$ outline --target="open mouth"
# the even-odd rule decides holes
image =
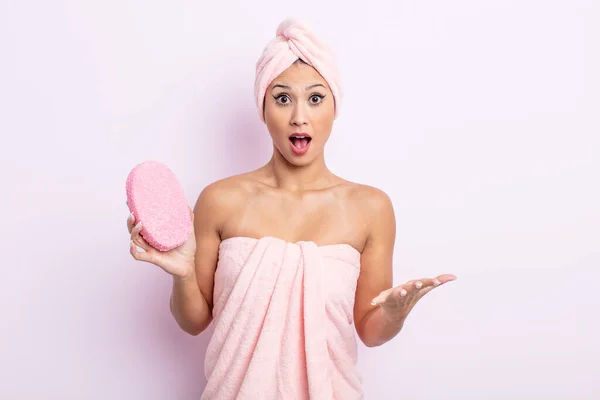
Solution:
[[[298,149],[300,150],[305,148],[309,144],[312,139],[310,136],[306,135],[291,135],[289,139],[293,146]]]

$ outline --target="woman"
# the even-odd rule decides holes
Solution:
[[[174,277],[170,309],[180,328],[193,335],[201,334],[212,321],[216,325],[207,350],[205,370],[208,382],[202,399],[254,398],[259,399],[362,399],[362,385],[356,366],[356,345],[354,329],[366,347],[380,346],[398,334],[408,314],[419,299],[435,287],[455,279],[453,274],[410,281],[392,289],[392,258],[395,239],[395,219],[391,200],[382,190],[341,179],[326,168],[324,148],[340,109],[341,91],[339,77],[331,52],[307,27],[291,19],[280,23],[275,38],[266,47],[257,64],[255,94],[260,117],[266,125],[273,141],[273,155],[269,162],[259,169],[212,183],[201,192],[192,214],[194,231],[185,245],[163,254],[150,247],[139,234],[142,227],[130,217],[127,224],[132,238],[131,253],[135,259],[156,264]]]

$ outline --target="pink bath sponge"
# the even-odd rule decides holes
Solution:
[[[175,248],[185,243],[192,231],[192,221],[189,207],[184,191],[173,172],[165,165],[156,161],[146,161],[135,166],[129,174],[126,181],[127,204],[134,216],[136,224],[142,221],[142,229],[140,233],[149,245],[160,251],[167,251]]]

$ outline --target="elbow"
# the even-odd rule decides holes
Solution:
[[[367,347],[370,348],[381,346],[381,345],[386,342],[383,342],[379,340],[371,334],[363,329],[358,329],[357,332],[358,336],[363,344]]]
[[[371,348],[378,347],[384,344],[385,342],[375,340],[371,338],[361,337],[359,336],[362,342],[366,347]]]
[[[200,329],[188,329],[181,327],[183,331],[187,333],[192,336],[197,336],[204,331]]]
[[[362,325],[357,328],[357,333],[361,341],[366,347],[371,348],[382,346],[396,336],[400,332],[401,328],[396,332],[387,332],[375,329],[371,326]]]
[[[192,336],[197,336],[203,332],[208,327],[209,323],[185,323],[182,321],[177,321],[178,324],[181,329],[188,334]]]
[[[210,315],[206,316],[197,320],[192,320],[185,318],[181,315],[179,315],[171,302],[170,310],[173,317],[177,323],[180,328],[185,332],[192,336],[197,336],[205,330],[209,325],[212,319]]]
[[[182,327],[183,330],[189,334],[193,336],[197,336],[206,330],[210,324],[213,318],[209,315],[194,323],[190,323],[187,327],[186,329]]]

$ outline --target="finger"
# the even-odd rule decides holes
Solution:
[[[408,284],[410,285],[405,284],[395,287],[385,301],[391,302],[389,303],[399,304],[404,302],[411,297],[413,293],[417,290],[414,287],[414,283]]]
[[[424,278],[413,282],[416,289],[420,289],[425,288],[431,286],[435,286],[439,285],[439,281],[435,278]]]
[[[137,250],[136,245],[133,241],[130,241],[130,253],[133,257],[135,259],[139,261],[142,261],[152,263],[153,261],[153,257],[151,253],[145,251],[141,252]]]
[[[133,227],[130,233],[130,239],[133,240],[140,234],[142,227],[142,222],[140,221]]]
[[[456,280],[457,278],[455,275],[451,274],[443,274],[441,275],[440,275],[435,278],[439,283],[438,285],[439,285],[452,281]]]
[[[421,279],[419,280],[412,280],[405,283],[397,287],[394,294],[397,301],[406,301],[406,299],[413,299],[414,297],[418,297],[418,293],[426,287],[432,287],[434,281],[430,279]]]
[[[131,239],[135,244],[141,248],[146,252],[148,252],[153,248],[141,237],[140,233],[143,227],[141,222],[139,222],[133,229],[131,235]]]
[[[435,288],[443,284],[451,281],[456,279],[457,278],[453,275],[447,274],[445,275],[441,275],[437,277],[432,279],[432,285],[423,286],[419,291],[419,298],[423,297],[424,295],[428,293]]]
[[[411,287],[414,287],[411,285],[410,284],[408,288],[404,285],[400,285],[394,289],[393,295],[402,298],[407,297],[410,292]]]
[[[423,288],[419,290],[418,295],[419,300],[421,298],[431,291],[437,287],[435,286],[430,286]]]
[[[371,301],[371,305],[375,306],[380,304],[386,301],[387,297],[393,292],[394,288],[391,288],[383,291]]]
[[[127,219],[127,223],[128,231],[131,235],[131,233],[135,223],[135,218],[133,214],[134,213],[130,213],[130,214]]]
[[[457,279],[453,275],[447,274],[445,275],[441,275],[435,278],[425,278],[417,280],[412,280],[403,285],[409,288],[413,287],[418,290],[432,286],[435,287],[452,280]]]
[[[145,252],[149,252],[153,249],[145,240],[139,233],[136,234],[135,234],[131,240],[139,247],[143,249]]]
[[[424,279],[419,280],[411,280],[395,288],[395,295],[402,297],[408,296],[416,292],[424,286]]]

